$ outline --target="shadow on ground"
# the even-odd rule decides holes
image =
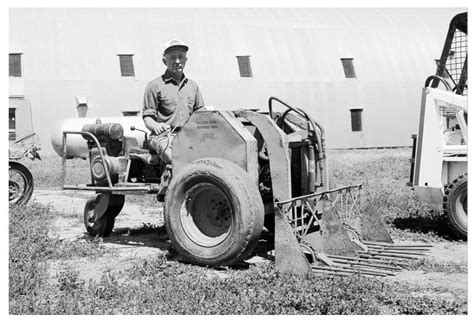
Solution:
[[[168,251],[171,245],[164,226],[157,226],[145,224],[143,226],[135,228],[115,228],[109,237],[93,237],[86,233],[85,232],[81,238],[89,242],[93,242],[98,239],[105,244],[110,244],[121,245],[140,248],[154,248],[164,252]]]
[[[159,226],[144,224],[143,226],[135,228],[116,228],[109,237],[102,238],[103,244],[113,244],[118,245],[145,248],[143,247],[153,248],[163,252],[168,261],[176,261],[184,264],[188,264],[180,254],[175,249],[168,235],[164,226]],[[267,261],[274,261],[274,256],[271,254],[273,249],[273,235],[264,231],[260,240],[257,246],[248,259],[249,262],[243,261],[231,267],[210,267],[217,271],[228,270],[246,270],[256,262]],[[94,241],[95,238],[85,233],[83,238],[89,241]]]
[[[458,240],[452,233],[448,225],[447,220],[444,215],[437,215],[432,217],[422,216],[399,217],[394,219],[391,224],[395,228],[408,232],[416,233],[431,234],[439,237],[449,241]]]

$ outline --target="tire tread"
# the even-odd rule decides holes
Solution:
[[[451,196],[465,181],[467,185],[468,173],[463,173],[465,174],[460,175],[456,178],[446,187],[445,192],[443,198],[443,210],[448,219],[448,224],[451,230],[455,236],[466,241],[467,237],[467,228],[465,232],[455,220],[452,215],[450,210],[451,200],[452,202]]]

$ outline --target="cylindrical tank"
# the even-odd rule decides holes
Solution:
[[[124,131],[123,126],[119,123],[102,123],[98,124],[94,123],[92,124],[86,124],[82,129],[83,132],[87,132],[95,136],[99,141],[104,140],[119,140],[123,138]],[[83,138],[87,140],[91,138],[87,134],[82,134]]]
[[[144,139],[144,133],[137,130],[133,131],[129,128],[134,125],[136,129],[140,129],[149,133],[149,130],[145,126],[141,116],[129,116],[125,117],[95,117],[73,118],[68,118],[59,123],[60,124],[51,131],[51,143],[56,153],[61,157],[63,153],[62,148],[62,139],[63,131],[81,131],[84,125],[89,124],[94,124],[99,121],[102,123],[119,123],[123,126],[124,132],[124,136],[132,137],[136,138],[140,147],[142,146]],[[85,140],[82,135],[68,134],[67,137],[67,141],[66,158],[72,158],[76,157],[83,158],[88,157],[89,151]]]

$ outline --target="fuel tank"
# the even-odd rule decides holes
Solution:
[[[118,117],[95,117],[69,118],[65,119],[54,128],[51,133],[51,144],[57,154],[62,157],[63,152],[62,147],[62,135],[63,131],[81,131],[84,125],[89,124],[94,124],[99,122],[104,123],[119,123],[123,126],[124,132],[124,136],[132,137],[136,138],[140,147],[142,146],[145,136],[145,134],[139,130],[150,132],[145,126],[141,116],[120,116]],[[67,141],[66,158],[84,158],[88,157],[89,153],[86,141],[81,135],[73,134],[67,134]],[[129,127],[134,126],[137,130],[132,131]]]

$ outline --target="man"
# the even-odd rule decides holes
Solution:
[[[151,132],[149,143],[151,149],[155,150],[160,158],[167,164],[171,164],[171,141],[193,112],[204,106],[203,100],[199,89],[196,83],[185,76],[183,72],[187,59],[188,46],[179,40],[172,40],[165,43],[163,49],[163,56],[162,60],[166,67],[165,73],[161,76],[149,82],[145,90],[143,108],[143,118],[145,125]]]

